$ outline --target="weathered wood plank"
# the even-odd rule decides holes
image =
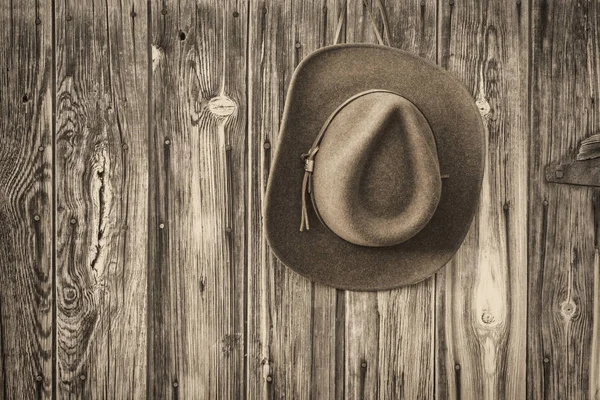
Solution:
[[[151,215],[149,229],[150,303],[149,398],[237,399],[244,397],[244,288],[246,252],[245,217],[246,177],[246,82],[247,4],[239,1],[158,1],[152,1],[152,31],[150,43],[152,53],[151,146]]]
[[[56,384],[57,398],[141,398],[146,393],[146,272],[148,155],[147,136],[147,110],[148,66],[146,16],[146,2],[142,0],[108,0],[101,2],[69,1],[56,2],[56,77],[57,81],[56,146],[56,177],[57,353],[58,374]]]
[[[294,69],[301,59],[318,48],[332,43],[341,1],[332,0],[314,1],[298,1],[252,0],[250,4],[249,69],[248,79],[249,89],[249,162],[248,233],[249,237],[248,260],[248,398],[291,398],[296,399],[317,398],[321,399],[334,398],[340,371],[336,367],[336,354],[341,357],[343,341],[336,341],[336,290],[311,282],[288,269],[275,258],[268,248],[262,227],[261,213],[272,154],[276,143],[287,90]]]
[[[597,251],[600,220],[599,191],[590,188],[551,184],[544,181],[543,167],[550,162],[574,160],[581,140],[598,132],[600,128],[600,115],[597,104],[600,90],[599,3],[593,0],[568,2],[534,0],[532,10],[532,42],[531,113],[532,123],[530,172],[529,265],[529,291],[528,398],[599,399],[600,393],[598,346],[599,337],[597,300],[599,296]]]
[[[17,2],[0,2],[0,177],[0,398],[50,398],[53,378],[52,314],[53,292],[52,239],[52,56],[52,21],[50,4],[28,0]]]
[[[453,72],[466,86],[476,100],[486,127],[486,163],[479,212],[461,249],[444,270],[437,274],[436,398],[476,398],[480,399],[525,398],[526,370],[527,240],[528,90],[528,40],[529,34],[528,1],[451,1],[439,1],[440,17],[440,36],[439,58],[442,66]]]
[[[394,290],[375,293],[346,292],[346,342],[345,347],[346,395],[350,398],[395,398],[418,399],[432,398],[434,387],[433,341],[434,323],[434,277],[417,284]],[[387,1],[383,5],[387,14],[390,30],[389,35],[392,46],[415,53],[435,63],[436,57],[436,28],[437,13],[435,0],[396,2]],[[362,1],[350,1],[346,34],[347,42],[358,42],[377,43],[368,15],[368,9],[383,32],[381,20],[377,11],[377,1],[368,2],[368,8],[364,7]]]

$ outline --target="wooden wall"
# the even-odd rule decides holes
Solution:
[[[332,43],[339,14],[347,14],[342,36],[346,42],[376,42],[366,15],[372,3],[358,0],[0,0],[0,399],[61,398],[102,399],[282,399],[600,399],[600,190],[545,182],[543,170],[548,163],[573,159],[581,139],[600,132],[600,0],[385,0],[392,44],[437,63],[457,76],[474,96],[486,126],[486,166],[479,212],[460,251],[443,270],[423,283],[391,291],[364,293],[337,290],[308,281],[287,269],[269,251],[262,227],[261,208],[287,90],[294,67],[313,50]]]

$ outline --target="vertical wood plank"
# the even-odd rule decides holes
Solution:
[[[251,0],[250,5],[250,20],[248,81],[249,87],[249,146],[248,249],[248,372],[247,392],[248,398],[288,398],[299,399],[316,398],[321,399],[334,398],[336,389],[336,355],[342,354],[339,349],[343,342],[336,341],[336,290],[311,282],[288,269],[276,259],[267,246],[262,227],[262,208],[272,155],[275,148],[287,90],[294,69],[303,58],[318,48],[332,43],[338,14],[342,11],[337,0],[307,1]]]
[[[247,4],[239,1],[167,1],[152,1],[150,48],[152,57],[151,134],[150,243],[149,247],[150,289],[149,398],[239,399],[244,397],[244,288],[246,252],[245,220],[246,176],[246,66]]]
[[[589,188],[545,183],[543,167],[551,162],[574,160],[580,141],[600,130],[600,117],[598,106],[600,86],[599,5],[597,1],[566,2],[534,0],[532,11],[532,46],[531,110],[532,126],[531,135],[529,244],[530,264],[529,293],[528,398],[600,399],[598,344],[600,332],[597,327],[600,319],[597,302],[600,295],[598,281],[598,228],[600,224],[599,190]]]
[[[479,212],[462,247],[446,268],[437,275],[437,302],[436,397],[441,398],[478,398],[482,399],[525,398],[526,364],[527,244],[528,90],[528,58],[529,34],[528,1],[444,1],[439,2],[440,17],[439,54],[441,65],[455,74],[473,95],[486,127],[486,161]]]
[[[146,2],[142,0],[109,0],[94,2],[56,1],[56,78],[57,82],[56,143],[56,183],[57,347],[58,374],[56,384],[57,398],[141,398],[146,393],[146,273],[148,154],[147,137],[147,55]]]
[[[417,284],[394,290],[375,293],[346,292],[345,364],[346,394],[349,398],[392,398],[425,399],[432,398],[434,389],[434,362],[433,357],[435,284],[433,277]],[[417,54],[431,61],[436,62],[437,7],[435,0],[395,2],[390,1],[382,2],[388,17],[392,46]],[[369,18],[369,9],[382,33],[383,29],[376,7],[377,2],[367,2],[366,8],[361,1],[350,1],[346,34],[347,42],[377,43]]]
[[[0,398],[50,398],[52,388],[53,324],[52,209],[52,57],[52,16],[50,3],[28,0],[19,2],[3,1],[0,5],[0,57],[1,61],[0,82],[0,338]]]

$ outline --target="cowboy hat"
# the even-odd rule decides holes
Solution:
[[[477,208],[483,174],[484,154],[484,126],[470,93],[450,73],[413,54],[386,46],[366,44],[343,44],[325,47],[314,52],[302,61],[295,71],[288,91],[278,140],[267,186],[264,213],[265,233],[272,251],[287,266],[309,279],[338,288],[356,290],[382,290],[415,283],[432,275],[450,260],[463,242]]]

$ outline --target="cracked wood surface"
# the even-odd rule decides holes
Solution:
[[[367,13],[378,1],[340,0],[55,0],[51,2],[0,0],[0,281],[0,398],[163,399],[373,399],[462,399],[533,398],[600,399],[600,258],[598,254],[598,189],[545,183],[542,168],[550,162],[574,160],[582,140],[598,133],[599,45],[600,1],[516,0],[441,0],[381,1],[388,14],[391,44],[438,63],[459,78],[471,92],[485,122],[487,163],[479,212],[463,246],[451,262],[435,276],[411,287],[375,293],[341,291],[307,281],[282,265],[269,250],[263,234],[261,208],[289,82],[296,65],[313,50],[332,43],[339,14],[346,13],[341,41],[375,43]]]

